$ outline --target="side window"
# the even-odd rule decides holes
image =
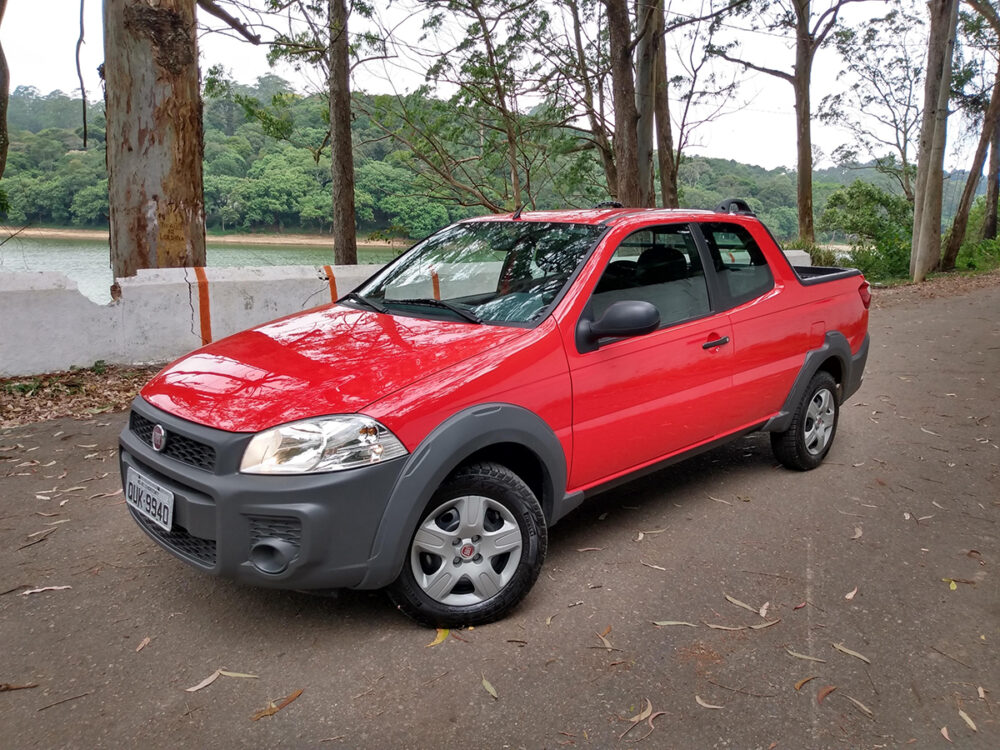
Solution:
[[[740,303],[756,298],[773,288],[773,275],[760,248],[748,230],[741,225],[718,222],[699,224],[722,285],[734,302]]]
[[[695,242],[686,224],[656,227],[641,230],[624,239],[610,260],[590,300],[595,319],[600,318],[610,305],[620,300],[643,300],[651,303],[659,310],[662,327],[708,314],[711,310],[705,276]]]

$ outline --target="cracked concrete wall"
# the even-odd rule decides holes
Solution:
[[[119,279],[123,298],[104,306],[93,302],[78,292],[77,284],[58,272],[0,272],[0,377],[28,375],[93,365],[97,361],[119,364],[165,363],[201,346],[206,313],[212,341],[287,314],[330,303],[332,291],[324,269],[304,266],[203,269],[208,301],[207,311],[202,309],[198,275],[190,268],[140,270],[135,277]],[[338,297],[351,290],[378,270],[379,266],[333,266]]]

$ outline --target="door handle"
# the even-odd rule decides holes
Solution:
[[[709,350],[710,349],[728,344],[730,340],[728,336],[724,336],[724,337],[704,343],[702,348],[705,350]]]

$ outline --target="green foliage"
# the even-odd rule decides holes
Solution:
[[[986,198],[982,196],[974,202],[970,211],[968,227],[965,240],[960,249],[956,261],[956,269],[981,271],[994,269],[1000,267],[1000,239],[983,239],[983,226],[985,218],[986,208]]]
[[[818,223],[820,228],[841,234],[852,246],[847,260],[873,280],[880,280],[903,277],[908,274],[912,228],[912,208],[906,200],[868,183],[856,181],[846,188],[836,191],[829,199]]]

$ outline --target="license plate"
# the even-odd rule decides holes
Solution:
[[[165,530],[170,532],[172,525],[174,494],[132,469],[128,468],[126,478],[126,502],[140,514]]]

